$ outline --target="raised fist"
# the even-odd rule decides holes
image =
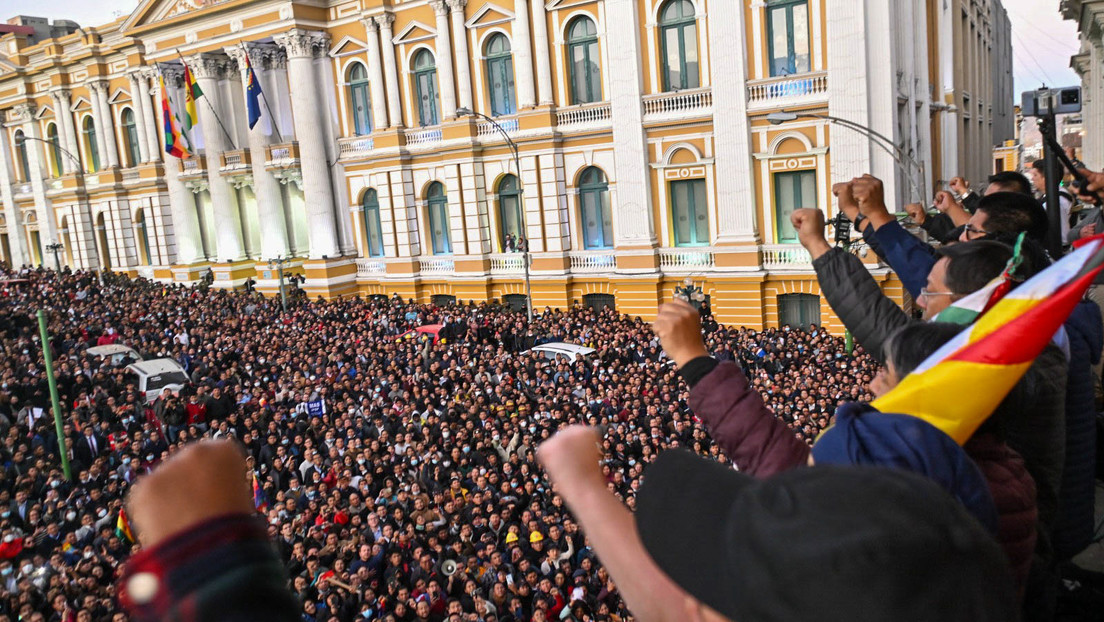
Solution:
[[[918,203],[911,203],[905,206],[906,212],[913,221],[918,225],[923,225],[926,220],[927,214],[926,210],[922,204]]]
[[[836,196],[839,210],[843,212],[850,221],[854,222],[859,215],[860,212],[858,203],[853,194],[852,182],[842,182],[833,185],[832,190],[834,196]]]
[[[852,180],[852,193],[858,204],[861,213],[869,217],[880,214],[888,213],[884,200],[884,190],[882,181],[868,173]]]

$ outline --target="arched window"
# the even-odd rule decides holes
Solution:
[[[573,20],[568,29],[568,53],[572,104],[580,104],[602,101],[601,71],[597,32],[594,22],[589,17],[580,16]]]
[[[367,240],[367,249],[369,257],[380,257],[384,255],[380,210],[377,191],[370,188],[364,195],[362,202]]]
[[[699,64],[695,12],[693,4],[688,0],[668,0],[661,10],[660,18],[663,71],[663,89],[667,91],[695,88],[700,87]]]
[[[99,170],[100,166],[95,125],[92,116],[90,115],[84,118],[82,132],[84,136],[85,148],[85,153],[88,165],[90,168],[88,172],[95,172]]]
[[[498,218],[500,238],[500,243],[503,251],[509,251],[518,250],[518,243],[524,236],[520,188],[517,177],[513,175],[505,175],[498,185]],[[511,243],[507,243],[508,237],[512,239]]]
[[[451,254],[452,250],[447,198],[443,184],[434,181],[429,187],[427,193],[427,206],[431,243],[433,254]]]
[[[131,108],[127,108],[122,111],[121,117],[124,140],[128,166],[132,167],[137,166],[140,162],[140,158],[139,141],[134,112]]]
[[[31,175],[25,136],[23,130],[16,130],[14,134],[14,139],[17,152],[18,161],[20,168],[21,180],[25,182],[30,181]]]
[[[807,0],[771,0],[767,7],[767,27],[770,57],[769,70],[771,76],[783,76],[810,71],[809,9]]]
[[[490,95],[492,116],[506,115],[516,113],[514,81],[510,43],[506,36],[500,33],[491,36],[485,44],[486,65]]]
[[[579,177],[579,199],[582,222],[583,243],[585,249],[605,249],[612,248],[614,244],[613,234],[612,213],[607,179],[602,170],[596,167],[588,167]]]
[[[371,134],[372,128],[369,87],[367,72],[363,64],[355,62],[350,68],[348,74],[348,84],[349,98],[352,109],[354,124],[354,130],[357,136]]]
[[[53,177],[60,177],[64,168],[62,161],[62,153],[56,123],[52,123],[47,126],[46,131],[47,140],[50,144],[51,158],[51,172]]]
[[[816,173],[815,170],[783,172],[774,174],[775,206],[777,243],[798,243],[797,233],[791,222],[790,217],[796,209],[805,208],[818,208],[817,196]]]
[[[670,196],[674,230],[674,245],[679,246],[694,246],[707,245],[709,241],[709,223],[705,180],[701,179],[674,181],[670,183]]]
[[[428,126],[437,125],[439,117],[435,63],[433,55],[427,50],[423,49],[417,53],[414,59],[414,76],[418,106],[419,122],[421,126]]]
[[[152,265],[152,257],[149,237],[144,216],[144,210],[139,209],[136,213],[134,218],[135,228],[139,241],[142,254],[140,258],[143,265]]]

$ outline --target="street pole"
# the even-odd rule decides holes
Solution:
[[[52,354],[50,349],[45,310],[40,310],[36,313],[39,326],[41,343],[45,365],[58,441],[60,456],[64,474],[67,480],[72,480],[71,470],[67,450],[67,443],[65,438],[58,390],[54,373]]]
[[[282,256],[275,259],[269,260],[269,268],[271,269],[275,267],[278,271],[280,297],[281,297],[282,312],[285,316],[287,312],[287,302],[284,281],[284,265],[288,260]]]
[[[48,244],[46,248],[53,252],[55,259],[56,269],[59,275],[61,271],[59,255],[59,250],[64,246],[57,242],[53,242],[55,243]]]
[[[489,122],[501,133],[512,153],[518,181],[518,195],[522,232],[526,234],[524,238],[523,263],[526,293],[526,300],[527,320],[531,323],[533,319],[533,308],[530,275],[530,257],[526,213],[524,205],[524,188],[520,163],[519,149],[506,130],[496,121],[487,115],[462,107],[455,110],[458,117],[470,115],[479,117]]]
[[[1061,234],[1061,223],[1062,217],[1060,203],[1060,172],[1058,155],[1052,146],[1057,145],[1056,132],[1056,116],[1051,114],[1041,118],[1038,125],[1044,140],[1044,169],[1046,189],[1046,209],[1048,221],[1047,248],[1053,259],[1061,257],[1064,244]]]

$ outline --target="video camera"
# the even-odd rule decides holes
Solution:
[[[1022,99],[1021,112],[1024,117],[1044,117],[1054,115],[1079,113],[1082,109],[1082,94],[1079,86],[1051,89],[1045,88],[1022,92]]]

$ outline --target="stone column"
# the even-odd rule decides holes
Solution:
[[[436,65],[438,76],[442,117],[441,121],[454,118],[456,114],[456,94],[455,81],[452,60],[453,51],[451,45],[448,14],[449,8],[445,0],[431,0],[430,4],[435,11],[437,36],[436,37]]]
[[[335,215],[335,200],[331,179],[323,128],[328,121],[325,117],[321,97],[314,87],[317,83],[315,59],[327,55],[330,39],[328,33],[293,29],[275,36],[275,42],[287,51],[289,82],[296,87],[291,90],[294,125],[299,146],[304,192],[307,209],[310,242],[309,257],[315,259],[340,256]],[[299,85],[310,85],[305,89]]]
[[[718,241],[755,241],[757,205],[753,179],[753,165],[747,117],[746,89],[747,71],[746,46],[736,46],[725,66],[725,79],[712,81],[714,104],[715,180],[717,196],[717,229]],[[714,50],[730,49],[732,41],[741,41],[744,34],[744,9],[741,3],[722,3],[711,6],[710,47]]]
[[[35,106],[31,104],[21,104],[14,107],[13,112],[16,120],[20,122],[25,136],[32,139],[25,142],[30,172],[30,179],[44,255],[49,254],[45,250],[45,246],[58,240],[56,224],[52,204],[46,194],[43,165],[44,161],[42,136],[39,131],[39,125],[35,119]],[[43,265],[51,265],[43,256]]]
[[[364,25],[366,32],[366,39],[368,47],[368,66],[372,103],[373,129],[380,129],[392,126],[387,113],[387,101],[380,54],[379,27],[375,20],[371,18],[366,18],[360,21]]]
[[[145,163],[151,161],[151,154],[148,135],[149,125],[148,115],[149,111],[148,98],[149,90],[141,70],[126,74],[131,86],[132,108],[135,118],[135,124],[138,135],[139,149],[139,161]],[[144,90],[145,96],[141,95]]]
[[[474,109],[472,83],[470,65],[470,57],[466,30],[464,10],[468,0],[448,0],[453,31],[456,38],[453,52],[456,62],[456,79],[458,87],[458,100],[459,106],[469,109]]]
[[[518,105],[519,109],[531,108],[536,105],[535,87],[533,78],[532,43],[529,21],[529,0],[515,0],[515,17],[513,21],[513,36],[512,49],[516,73],[515,82],[517,87]],[[539,2],[544,0],[535,0]]]
[[[383,66],[386,83],[390,127],[403,127],[402,112],[402,104],[393,39],[392,26],[395,18],[393,14],[387,13],[374,18],[380,29],[380,44],[382,48]]]
[[[614,174],[617,191],[614,209],[616,246],[653,246],[656,241],[647,145],[642,125],[643,73],[641,63],[643,57],[639,32],[639,18],[636,0],[608,0],[607,5],[607,40],[610,67],[616,67],[618,71],[611,71],[609,81],[615,163]]]
[[[551,69],[547,23],[545,4],[543,0],[535,0],[532,4],[533,32],[533,53],[535,57],[538,87],[538,102],[542,105],[551,105],[554,101],[554,94]]]
[[[109,84],[105,79],[91,83],[99,106],[98,111],[99,121],[97,131],[104,136],[102,142],[105,153],[101,153],[101,157],[106,156],[106,161],[110,167],[118,167],[120,162],[115,133],[115,128],[109,98]]]
[[[220,125],[218,117],[224,117],[222,104],[219,99],[219,81],[233,70],[228,57],[202,54],[185,59],[204,95],[196,104],[205,145],[206,171],[213,207],[217,245],[216,263],[237,261],[245,258],[236,189],[219,173],[221,153],[236,149]]]
[[[14,159],[7,131],[0,133],[0,197],[2,201],[8,234],[9,247],[11,254],[12,266],[17,268],[28,262],[29,254],[25,246],[25,233],[20,212],[14,201],[14,196],[12,172],[14,168]]]
[[[95,85],[90,83],[89,87],[90,93],[90,104],[92,109],[93,125],[96,135],[96,149],[100,163],[100,169],[108,167],[106,141],[106,132],[102,121],[103,117],[101,110],[100,102]],[[91,169],[93,162],[87,162],[87,168]]]
[[[164,166],[170,209],[176,263],[186,265],[194,263],[203,257],[202,236],[199,226],[195,197],[179,178],[181,168],[180,159],[166,154],[164,158]],[[164,76],[167,85],[176,85],[181,78],[181,72],[165,72]],[[159,106],[162,98],[167,97],[158,84],[154,90]]]
[[[159,83],[156,71],[152,69],[144,69],[142,75],[142,79],[139,84],[139,90],[142,97],[142,104],[146,112],[147,136],[150,160],[155,162],[164,158],[162,154],[164,149],[163,141],[164,130],[162,124],[161,109],[154,94],[154,90],[159,88]],[[152,80],[155,87],[149,86]]]
[[[267,147],[270,143],[268,123],[276,124],[274,119],[265,119],[270,116],[266,110],[253,129],[248,131],[248,139],[253,177],[253,188],[258,207],[261,244],[260,253],[263,260],[287,255],[288,251],[287,225],[285,221],[282,191],[279,183],[265,167]],[[260,73],[268,68],[273,55],[270,50],[259,46],[249,47],[248,55],[250,62],[259,79]],[[239,46],[228,46],[224,48],[228,55],[236,61],[241,73],[243,89],[247,88],[248,78],[246,67],[246,51]]]
[[[67,89],[59,89],[51,92],[56,110],[55,116],[58,122],[59,138],[64,148],[72,157],[64,153],[61,164],[64,174],[74,174],[79,172],[79,162],[74,162],[73,157],[79,158],[79,152],[74,121],[70,110],[71,106],[71,92]]]

